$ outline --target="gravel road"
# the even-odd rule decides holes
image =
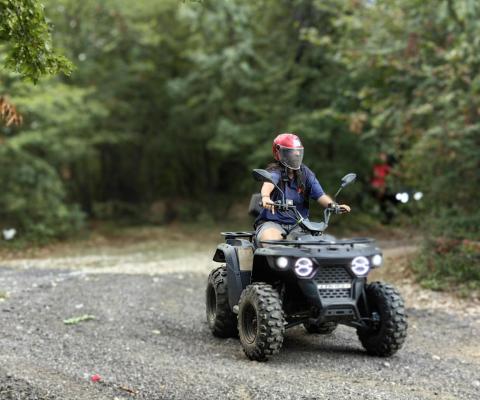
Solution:
[[[480,306],[452,298],[447,295],[421,290],[404,277],[397,277],[396,259],[414,250],[396,247],[386,251],[387,265],[381,276],[392,275],[406,298],[409,317],[409,336],[403,349],[392,358],[381,359],[368,356],[361,347],[352,328],[341,327],[332,335],[323,336],[309,335],[300,327],[289,329],[281,353],[264,364],[246,360],[237,339],[214,339],[207,328],[204,315],[204,287],[210,267],[210,252],[199,251],[184,257],[178,255],[166,257],[160,252],[123,249],[122,253],[84,254],[76,256],[3,260],[0,264],[0,399],[334,399],[480,399]],[[64,319],[91,314],[95,319],[66,326]],[[94,373],[102,377],[98,383],[90,380]]]

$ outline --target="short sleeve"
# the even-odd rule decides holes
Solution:
[[[326,193],[324,191],[318,180],[313,172],[309,171],[309,175],[307,181],[307,183],[310,187],[310,198],[314,200],[319,200],[317,199]]]

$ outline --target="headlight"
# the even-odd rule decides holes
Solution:
[[[367,274],[370,268],[370,264],[367,258],[363,256],[359,256],[354,258],[351,263],[351,268],[354,273],[358,276],[362,276]]]
[[[284,257],[278,257],[276,260],[276,266],[281,269],[283,269],[287,268],[289,263],[288,258]]]
[[[416,201],[418,201],[422,199],[423,197],[423,193],[421,192],[415,192],[413,196]]]
[[[382,265],[383,259],[381,255],[379,254],[377,254],[373,256],[371,260],[372,260],[372,265],[375,267],[380,267]]]
[[[307,258],[299,258],[295,263],[295,271],[298,276],[302,277],[306,277],[310,275],[312,273],[313,269],[313,264],[311,260]]]
[[[408,202],[409,200],[409,194],[406,192],[400,192],[395,195],[396,200],[404,204]]]

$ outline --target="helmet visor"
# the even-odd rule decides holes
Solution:
[[[296,170],[300,169],[301,164],[303,159],[304,151],[303,147],[301,148],[289,148],[281,146],[280,145],[279,150],[280,162],[284,165],[291,169]]]

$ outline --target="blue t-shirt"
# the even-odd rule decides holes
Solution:
[[[304,173],[305,187],[304,193],[299,193],[295,179],[291,179],[287,182],[285,182],[285,196],[287,200],[292,200],[297,209],[304,218],[308,218],[309,211],[304,194],[308,193],[310,198],[316,201],[324,194],[324,192],[318,180],[313,172],[309,168],[302,164],[302,169]],[[256,223],[263,221],[270,221],[282,224],[296,224],[296,219],[293,211],[279,211],[277,208],[274,215],[269,209],[263,209],[256,221]],[[271,170],[270,172],[274,179],[275,184],[283,190],[283,186],[281,180],[281,171],[277,170]],[[281,200],[282,197],[280,192],[276,189],[274,189],[270,196],[272,201]]]

